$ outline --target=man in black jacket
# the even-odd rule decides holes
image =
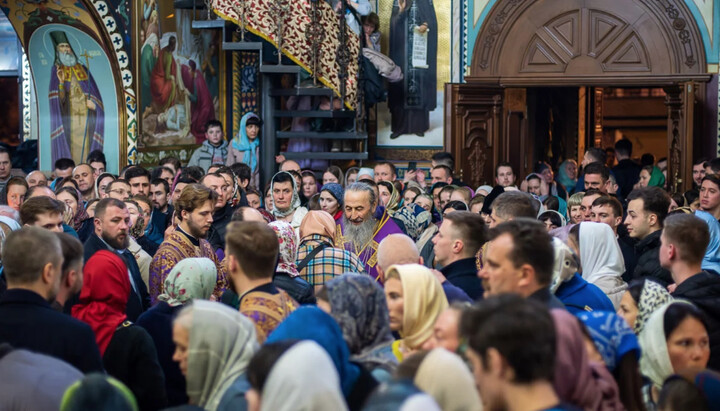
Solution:
[[[628,197],[628,208],[625,224],[631,237],[639,240],[635,247],[635,254],[637,258],[636,268],[633,274],[633,279],[649,277],[665,285],[672,283],[670,272],[661,266],[658,259],[658,255],[664,219],[667,215],[670,203],[670,197],[665,191],[658,187],[646,187],[632,191]]]
[[[25,227],[20,230],[10,233],[5,242],[3,255],[4,275],[7,280],[8,289],[0,299],[0,343],[8,343],[17,348],[27,349],[58,358],[72,365],[84,373],[103,370],[102,362],[92,329],[86,324],[51,308],[49,302],[55,299],[60,287],[63,260],[60,242],[56,234],[44,229],[33,227]],[[32,251],[32,257],[28,256],[28,251]]]
[[[709,232],[706,222],[692,215],[681,214],[668,217],[661,238],[661,244],[659,258],[662,266],[670,270],[675,284],[670,287],[674,298],[687,300],[693,303],[705,313],[707,321],[707,331],[710,338],[710,359],[707,367],[720,371],[720,276],[701,270],[702,263],[709,241]]]
[[[640,165],[631,160],[632,150],[632,142],[625,138],[624,138],[615,142],[615,152],[618,163],[612,170],[622,195],[626,196],[633,190],[633,186],[638,182],[641,169]]]
[[[206,187],[214,191],[218,194],[218,199],[214,209],[212,226],[208,232],[208,239],[214,250],[220,249],[224,250],[225,246],[225,237],[227,225],[230,223],[234,210],[234,208],[227,202],[228,198],[228,191],[229,185],[226,179],[221,175],[217,173],[212,173],[204,176],[200,183]]]
[[[127,265],[131,282],[131,290],[126,309],[127,319],[134,322],[142,313],[150,307],[150,300],[147,287],[141,276],[139,267],[133,255],[128,251],[130,220],[129,212],[124,202],[111,198],[99,200],[94,215],[95,232],[89,237],[84,246],[84,257],[86,263],[97,251],[106,250],[114,252],[121,256]]]
[[[483,295],[482,281],[477,275],[477,269],[475,261],[475,256],[479,249],[487,240],[487,228],[482,217],[478,214],[467,211],[455,211],[444,216],[443,222],[438,233],[432,240],[436,259],[443,267],[441,271],[449,282],[463,290],[473,300],[481,299]]]

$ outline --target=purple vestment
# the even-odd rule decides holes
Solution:
[[[61,100],[60,91],[60,82],[58,76],[58,66],[56,63],[51,70],[49,93],[51,131],[52,163],[61,158],[72,158],[71,149],[69,124],[70,120],[68,111],[69,101],[69,93],[65,92],[65,98]],[[91,74],[84,65],[79,63],[72,67],[64,67],[65,71],[75,76],[86,98],[94,103],[96,107],[95,111],[88,110],[88,115],[85,138],[91,138],[90,151],[103,149],[104,131],[104,107],[99,90]],[[71,86],[70,76],[66,75],[63,84],[64,90],[69,91]],[[84,162],[85,158],[79,159],[75,158],[75,162]],[[68,132],[66,136],[66,127]]]

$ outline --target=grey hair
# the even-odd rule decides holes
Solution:
[[[371,205],[377,205],[377,199],[375,191],[371,186],[365,183],[361,182],[355,182],[348,186],[345,190],[345,194],[350,191],[357,192],[367,192],[369,195]]]
[[[11,218],[18,222],[20,222],[20,214],[18,211],[7,205],[0,205],[0,215],[6,216]]]
[[[180,310],[176,316],[173,321],[173,325],[177,324],[189,331],[191,330],[192,326],[193,315],[194,309],[193,305],[191,303],[186,305]]]

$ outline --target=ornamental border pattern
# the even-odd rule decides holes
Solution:
[[[137,108],[137,102],[136,95],[133,85],[133,77],[132,70],[130,66],[130,59],[125,48],[125,42],[123,38],[123,34],[119,31],[119,27],[110,11],[111,9],[105,1],[99,0],[90,0],[95,9],[97,21],[102,21],[104,29],[110,40],[119,67],[124,93],[124,98],[126,126],[126,146],[127,152],[126,159],[128,164],[136,164],[138,155],[137,146],[138,130],[136,114]],[[122,135],[120,135],[120,141],[122,141]]]

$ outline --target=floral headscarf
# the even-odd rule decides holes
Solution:
[[[640,347],[637,337],[623,318],[613,312],[605,311],[595,311],[593,312],[584,312],[577,315],[580,320],[584,323],[591,337],[607,368],[612,372],[626,354],[634,354],[639,361],[640,355]]]
[[[385,208],[387,212],[392,217],[396,212],[398,208],[400,200],[401,200],[400,195],[395,187],[393,183],[383,181],[377,184],[384,186],[390,193],[390,197],[387,204],[385,204]]]
[[[405,226],[407,234],[415,241],[417,241],[423,233],[429,226],[432,222],[432,214],[417,204],[411,203],[397,211],[393,216],[403,222]]]
[[[85,208],[83,197],[80,191],[74,187],[60,188],[57,192],[65,191],[71,193],[76,200],[77,204],[76,212],[74,214],[70,225],[77,231],[81,229],[84,221],[90,217]]]
[[[279,244],[279,256],[276,271],[288,274],[291,277],[295,277],[300,276],[295,262],[297,253],[297,240],[295,231],[289,223],[282,221],[275,221],[268,224],[275,232],[278,238]]]
[[[274,175],[271,181],[274,181],[276,176],[283,174],[287,174],[290,178],[292,185],[293,193],[290,207],[285,211],[280,211],[274,205],[272,212],[273,216],[277,218],[282,218],[286,217],[291,214],[297,209],[301,206],[301,201],[299,195],[297,184],[295,177],[291,174],[285,171],[280,171]],[[274,189],[274,182],[271,182],[270,189],[270,193],[272,193]]]
[[[164,292],[158,296],[158,300],[163,301],[173,307],[183,305],[189,301],[195,299],[209,299],[216,285],[217,275],[217,268],[214,262],[207,258],[186,258],[177,263],[166,278],[164,282]]]

